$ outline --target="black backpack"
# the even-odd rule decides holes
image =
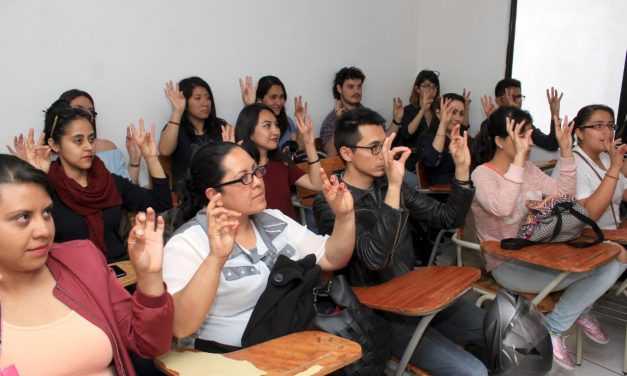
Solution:
[[[544,325],[542,315],[530,301],[523,296],[514,294],[502,288],[496,296],[484,319],[484,328],[486,340],[485,361],[491,375],[545,375],[552,369],[553,352],[551,340],[548,331]]]

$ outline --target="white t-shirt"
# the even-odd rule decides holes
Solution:
[[[294,260],[299,260],[310,254],[315,254],[318,262],[324,254],[328,236],[316,235],[278,210],[267,209],[254,216],[253,227],[257,241],[257,248],[251,252],[236,245],[230,257],[223,267],[217,292],[213,305],[201,326],[193,335],[179,341],[178,346],[192,347],[195,337],[234,346],[241,346],[241,338],[257,301],[265,289],[270,272],[278,254],[283,254]],[[206,217],[202,210],[197,217],[198,222],[188,222],[169,240],[164,249],[163,279],[167,284],[169,293],[174,294],[186,286],[210,252],[208,237],[206,231]],[[270,241],[278,253],[273,255],[263,238]]]
[[[574,153],[574,157],[577,167],[577,189],[576,198],[579,200],[587,198],[594,193],[601,183],[599,176],[603,178],[607,172],[595,164],[579,146],[575,146],[572,151],[576,151],[588,161],[587,163],[578,155]],[[597,222],[601,229],[616,229],[616,223],[620,224],[620,206],[625,188],[627,188],[627,179],[619,171],[616,189],[612,198],[612,204],[616,218],[612,218],[612,210],[609,206]],[[600,157],[601,162],[608,169],[611,163],[609,155],[601,152]],[[552,176],[556,179],[559,175],[559,169],[557,165],[553,171]],[[592,170],[588,163],[594,168],[597,174]]]

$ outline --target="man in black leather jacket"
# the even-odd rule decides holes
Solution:
[[[368,109],[356,109],[343,114],[338,120],[334,136],[335,146],[346,165],[346,171],[338,178],[350,191],[354,199],[356,223],[356,247],[349,265],[343,271],[348,277],[351,284],[358,286],[379,284],[413,270],[413,243],[410,231],[409,216],[422,223],[439,228],[453,228],[462,225],[469,209],[474,195],[474,188],[469,178],[470,155],[465,138],[459,135],[459,125],[453,132],[450,150],[456,166],[455,178],[452,183],[451,193],[446,203],[442,203],[403,184],[404,166],[411,149],[402,146],[390,148],[395,135],[385,137],[385,120],[377,113]],[[452,306],[438,314],[426,332],[411,359],[413,363],[434,374],[487,375],[487,370],[480,361],[451,342],[483,342],[483,311],[466,301],[459,301]],[[390,325],[393,339],[393,352],[400,356],[404,350],[420,318],[386,314],[384,316]],[[313,206],[315,218],[321,233],[328,234],[333,229],[334,215],[325,200],[317,197]]]

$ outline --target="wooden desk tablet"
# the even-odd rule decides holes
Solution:
[[[131,262],[127,260],[109,264],[111,266],[116,265],[126,272],[126,276],[121,277],[117,279],[122,283],[122,285],[125,287],[135,284],[137,280],[136,274],[134,268],[131,263]]]

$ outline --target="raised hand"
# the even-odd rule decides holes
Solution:
[[[514,161],[518,166],[522,167],[527,158],[527,154],[530,150],[533,143],[531,139],[531,135],[534,129],[531,127],[522,134],[521,135],[520,130],[524,128],[526,122],[525,121],[517,123],[512,119],[508,117],[506,120],[506,126],[507,132],[509,136],[512,140],[514,144],[515,148],[515,154]]]
[[[241,216],[241,213],[230,210],[223,207],[222,197],[220,193],[216,193],[209,201],[207,208],[208,238],[210,246],[210,252],[209,257],[217,258],[220,262],[224,263],[229,257],[234,247],[236,237],[239,224],[238,218]]]
[[[129,162],[132,164],[139,164],[141,159],[141,151],[133,136],[132,135],[130,126],[127,127],[126,142],[126,147],[129,157]]]
[[[470,151],[468,147],[468,134],[466,131],[462,137],[460,133],[461,126],[460,124],[456,124],[451,133],[451,141],[449,145],[449,149],[456,168],[457,169],[463,168],[468,169],[471,163],[471,158]]]
[[[384,167],[387,178],[390,185],[396,185],[400,186],[402,183],[403,177],[405,173],[405,165],[407,160],[411,153],[410,148],[403,146],[398,146],[391,149],[392,142],[397,134],[393,133],[388,137],[386,137],[383,143],[381,152],[383,156]],[[399,154],[401,154],[397,161],[394,157]]]
[[[34,141],[34,129],[30,128],[27,137],[24,137],[20,132],[19,136],[14,137],[14,149],[7,145],[7,148],[11,154],[27,162],[36,168],[41,170],[47,173],[49,170],[51,162],[50,158],[51,148],[47,145],[44,144],[45,138],[45,134],[42,132],[37,142]]]
[[[228,142],[235,143],[235,139],[234,128],[231,124],[221,125],[222,132],[221,130],[222,137],[222,141],[224,142]]]
[[[343,183],[339,183],[337,176],[332,175],[329,179],[323,168],[319,168],[320,176],[323,183],[322,190],[324,196],[329,205],[336,217],[341,217],[347,215],[352,214],[354,208],[354,204],[352,196],[350,192]]]
[[[186,99],[183,93],[179,89],[178,82],[176,85],[171,81],[167,82],[165,87],[164,92],[171,104],[173,113],[178,113],[180,116],[184,112],[186,105]]]
[[[564,121],[561,120],[558,115],[553,115],[553,119],[555,126],[555,133],[558,144],[560,148],[561,156],[565,158],[569,158],[572,157],[572,146],[573,142],[572,138],[572,134],[574,126],[574,121],[568,122],[568,117],[566,116],[564,117]]]
[[[516,106],[515,100],[513,96],[513,88],[506,88],[505,93],[505,98],[507,107],[508,106]]]
[[[420,99],[420,110],[424,112],[430,112],[431,110],[431,106],[434,100],[434,98],[429,95],[422,96],[421,94]]]
[[[393,99],[393,116],[394,122],[398,123],[400,124],[403,118],[404,114],[404,108],[402,100],[400,97],[396,97],[394,98]]]
[[[472,101],[470,98],[471,91],[466,91],[466,90],[464,87],[462,95],[464,99],[465,107],[465,111],[468,112],[468,109]]]
[[[245,83],[240,77],[239,82],[242,99],[245,105],[249,105],[256,102],[256,86],[253,86],[253,80],[252,76],[245,76]]]
[[[303,106],[302,96],[299,96],[294,98],[294,109],[295,107],[294,117],[297,118],[300,116],[304,119],[306,114],[308,113],[307,101],[306,103],[305,101]]]
[[[550,90],[548,88],[546,91],[547,98],[549,105],[552,117],[559,116],[561,100],[563,96],[563,92],[559,93],[554,87],[551,87]]]
[[[314,145],[315,139],[313,132],[313,122],[310,114],[305,112],[303,118],[302,113],[297,115],[295,118],[296,123],[298,132],[302,141],[304,145]]]
[[[446,129],[446,127],[450,120],[451,115],[454,110],[452,106],[451,107],[452,101],[452,99],[448,99],[444,97],[440,97],[440,123],[439,127],[442,128]]]
[[[622,169],[624,161],[624,156],[627,151],[627,144],[621,144],[622,140],[620,138],[613,141],[607,139],[604,141],[606,145],[606,150],[611,159],[610,166],[608,169],[608,173],[611,169],[613,176],[616,176]],[[617,173],[613,173],[614,170]]]
[[[335,100],[334,110],[335,110],[336,117],[339,118],[347,109],[341,100]]]
[[[496,107],[491,96],[487,95],[481,97],[481,102],[484,113],[487,119],[494,111],[495,111]]]
[[[151,157],[156,157],[158,154],[154,136],[155,128],[154,124],[151,125],[149,133],[145,132],[144,122],[141,118],[139,122],[140,129],[138,134],[133,123],[130,125],[130,129],[131,135],[134,139],[140,150],[141,154],[144,159],[147,159]]]
[[[128,243],[128,252],[130,260],[138,276],[154,273],[161,273],[163,261],[163,243],[164,221],[161,216],[157,216],[152,208],[148,208],[146,213],[138,213],[135,218],[135,223],[129,234]]]

